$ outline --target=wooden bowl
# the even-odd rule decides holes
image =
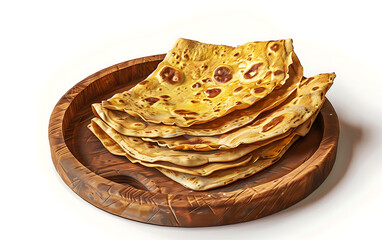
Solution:
[[[189,190],[167,178],[155,169],[131,163],[125,158],[111,155],[86,127],[93,115],[89,105],[110,97],[115,93],[128,89],[149,75],[165,55],[156,55],[132,60],[115,65],[100,71],[88,77],[74,86],[59,100],[52,113],[49,125],[49,138],[53,162],[57,171],[67,185],[82,198],[97,207],[113,214],[130,219],[153,224],[171,226],[210,226],[236,223],[256,219],[276,212],[286,208],[303,199],[318,187],[328,175],[334,163],[339,133],[338,118],[331,104],[326,101],[309,134],[295,143],[282,158],[279,162],[251,177],[216,189],[199,192]]]

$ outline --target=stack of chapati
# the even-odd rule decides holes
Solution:
[[[179,39],[153,73],[144,80],[128,91],[116,94],[108,100],[91,105],[96,116],[88,126],[112,154],[124,156],[133,163],[155,168],[171,179],[192,190],[204,190],[226,185],[239,179],[246,178],[275,163],[299,137],[307,134],[325,100],[325,94],[332,84],[335,74],[331,73],[304,78],[302,66],[294,52],[291,39],[285,40],[261,42],[252,42],[236,47],[207,44],[185,39]]]

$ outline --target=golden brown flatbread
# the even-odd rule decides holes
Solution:
[[[112,154],[125,156],[133,162],[138,162],[146,166],[158,167],[161,165],[165,168],[183,172],[190,173],[187,169],[195,168],[200,165],[199,173],[194,171],[192,174],[199,175],[209,174],[213,171],[225,168],[230,165],[239,166],[250,160],[244,157],[249,153],[255,151],[260,148],[272,144],[281,139],[292,138],[295,136],[305,136],[309,131],[314,121],[316,116],[313,116],[290,133],[283,134],[273,139],[256,143],[242,145],[235,149],[221,150],[206,152],[178,151],[158,146],[152,143],[144,142],[138,138],[123,136],[115,131],[100,119],[94,118],[89,127],[92,131],[103,144]],[[212,167],[207,170],[203,167],[209,163]],[[261,157],[272,157],[272,155],[267,155],[263,152]],[[178,170],[181,168],[185,170]]]
[[[128,161],[157,169],[166,176],[188,188],[199,191],[220,187],[254,174],[277,162],[299,136],[305,136],[309,131],[325,100],[325,95],[335,79],[335,73],[322,74],[302,80],[303,69],[293,50],[292,39],[262,42],[252,42],[236,47],[207,44],[185,39],[179,39],[153,73],[144,80],[128,91],[116,94],[110,99],[91,105],[95,116],[88,127],[112,154],[126,157]]]
[[[160,171],[166,176],[175,181],[179,183],[187,188],[198,191],[202,191],[227,185],[240,179],[246,178],[251,176],[256,173],[272,165],[278,161],[287,150],[298,138],[296,135],[281,151],[277,156],[270,158],[264,158],[258,159],[253,156],[254,161],[251,161],[245,165],[233,168],[217,171],[207,176],[197,176],[185,173],[178,172],[171,170],[163,168],[156,168]],[[282,139],[281,141],[285,140],[289,139]]]
[[[133,116],[140,117],[148,122],[185,127],[210,121],[223,116],[237,109],[245,109],[266,96],[276,88],[281,87],[289,76],[288,71],[289,67],[293,62],[292,57],[294,53],[291,39],[261,42],[252,42],[236,47],[207,44],[185,39],[179,39],[153,73],[146,79],[128,91],[116,94],[112,98],[102,102],[102,107],[114,110],[125,111]]]
[[[109,149],[114,144],[108,139],[111,139],[115,142],[117,142],[126,154],[133,158],[150,163],[163,162],[168,162],[179,166],[192,167],[203,165],[209,163],[234,161],[235,160],[242,157],[258,148],[259,148],[283,137],[289,136],[290,132],[283,135],[279,138],[275,138],[268,141],[264,141],[248,145],[244,145],[234,149],[205,152],[181,151],[168,149],[167,147],[161,147],[154,143],[144,141],[140,138],[127,136],[120,134],[98,118],[93,118],[91,124],[95,134],[98,137],[105,147]]]
[[[220,135],[208,137],[184,136],[169,138],[142,138],[143,140],[157,143],[161,146],[165,146],[171,149],[182,150],[209,151],[219,149],[226,149],[235,148],[242,144],[248,144],[273,138],[277,136],[285,133],[292,129],[297,127],[318,112],[325,100],[325,95],[332,84],[336,74],[332,73],[322,74],[302,80],[299,85],[298,89],[282,104],[265,113],[265,116],[262,116],[252,123],[236,130]]]
[[[95,115],[101,119],[119,133],[130,136],[141,137],[158,137],[169,138],[183,135],[202,136],[212,136],[222,134],[250,123],[260,114],[275,107],[280,104],[290,96],[296,89],[302,78],[303,70],[297,58],[293,58],[293,63],[290,67],[289,74],[289,78],[283,86],[273,91],[268,95],[250,107],[234,111],[220,118],[201,124],[197,124],[186,128],[173,125],[169,125],[148,123],[138,117],[134,117],[123,111],[112,110],[102,107],[102,103],[96,103],[92,105],[92,109]]]
[[[230,161],[229,163],[225,162],[217,162],[209,163],[199,166],[188,167],[182,166],[177,165],[170,162],[164,161],[148,162],[139,160],[128,155],[121,146],[108,135],[98,125],[93,123],[94,124],[89,124],[88,127],[101,141],[105,148],[112,154],[120,156],[124,156],[133,163],[138,163],[144,166],[149,167],[160,167],[172,170],[186,173],[190,174],[203,176],[208,175],[215,171],[235,167],[240,166],[245,164],[249,162],[252,158],[252,156],[248,154],[236,160]]]
[[[125,156],[133,163],[138,163],[147,167],[151,167],[162,168],[188,174],[200,176],[206,176],[220,170],[242,166],[246,164],[251,160],[251,164],[260,158],[270,158],[278,156],[281,151],[288,145],[291,140],[295,137],[296,133],[293,133],[286,137],[268,144],[268,145],[261,147],[242,157],[238,159],[233,161],[229,161],[215,162],[209,163],[199,166],[190,167],[180,166],[166,161],[148,162],[142,161],[138,159],[132,157],[127,154],[121,146],[103,131],[104,130],[94,123],[88,126],[91,131],[101,140],[106,149],[113,154],[121,156]]]

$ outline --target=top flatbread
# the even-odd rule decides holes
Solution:
[[[293,48],[291,39],[261,42],[252,42],[236,47],[207,44],[185,39],[179,39],[153,73],[146,79],[128,91],[116,94],[108,100],[102,102],[102,106],[109,109],[124,111],[133,116],[140,117],[148,122],[187,127],[216,119],[238,109],[246,108],[266,96],[275,89],[283,85],[288,77],[288,70],[292,62]]]
[[[275,107],[280,104],[292,94],[296,90],[298,85],[302,78],[303,73],[303,69],[297,57],[294,54],[293,59],[293,63],[290,67],[289,72],[289,77],[283,86],[273,91],[268,95],[251,106],[247,108],[234,111],[220,118],[201,124],[193,125],[187,128],[174,125],[168,125],[151,123],[147,123],[138,117],[134,117],[123,111],[112,110],[102,107],[102,104],[98,103],[92,104],[92,109],[95,115],[101,119],[119,133],[129,136],[140,137],[156,137],[169,138],[183,135],[202,136],[212,136],[222,134],[243,126],[251,122],[260,114]]]

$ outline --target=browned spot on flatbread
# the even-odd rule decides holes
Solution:
[[[233,91],[236,93],[242,90],[244,88],[240,86],[240,87],[237,88]]]
[[[225,133],[227,134],[222,134],[219,136],[217,137],[220,139],[222,139],[228,136],[230,134]]]
[[[177,70],[173,68],[165,66],[162,70],[161,70],[159,74],[163,81],[163,82],[167,82],[171,84],[177,84],[182,82],[182,78],[181,73]]]
[[[206,94],[207,94],[209,98],[213,98],[220,94],[221,90],[222,89],[216,88],[212,89],[210,89],[206,90]]]
[[[188,182],[192,183],[194,183],[192,182],[197,183],[197,178],[195,177],[191,177],[187,179]]]
[[[270,47],[271,50],[275,52],[278,51],[280,47],[279,44],[276,43],[274,44]]]
[[[202,81],[203,83],[210,82],[211,82],[211,79],[209,78],[204,79]]]
[[[302,81],[300,85],[300,87],[301,87],[310,83],[310,82],[315,78],[311,77],[309,78],[308,78]]]
[[[146,144],[148,148],[155,148],[153,143],[147,142],[144,143]]]
[[[184,117],[185,120],[193,120],[197,118],[194,117]]]
[[[183,142],[184,145],[184,143],[192,145],[201,144],[206,144],[211,143],[210,141],[206,141],[199,138],[194,138],[187,140]]]
[[[251,126],[255,126],[259,125],[265,121],[266,119],[267,118],[262,118],[258,120],[251,124]]]
[[[170,96],[166,95],[163,95],[159,97],[163,98],[170,98]]]
[[[140,85],[144,85],[148,83],[148,82],[149,81],[145,80],[139,83]]]
[[[263,92],[267,89],[263,87],[261,87],[253,89],[253,92],[257,94],[258,93],[259,93]]]
[[[254,64],[244,75],[244,78],[247,79],[251,79],[257,75],[260,68],[263,64],[264,63],[256,63],[258,64]]]
[[[178,110],[175,110],[174,112],[179,115],[198,115],[198,113],[187,110],[183,110],[182,109]]]
[[[194,84],[193,83],[192,88],[197,88],[201,87],[201,84],[198,82]]]
[[[279,70],[278,70],[274,72],[275,77],[276,76],[284,73],[283,71]]]
[[[295,115],[289,120],[290,122],[296,119],[298,119],[298,115]]]
[[[222,67],[217,68],[214,73],[214,78],[217,82],[224,83],[225,83],[231,80],[232,79],[232,75],[231,70],[227,67],[222,66]]]
[[[160,100],[158,99],[160,98],[150,97],[143,100],[147,101],[150,105],[152,105],[156,102]]]
[[[270,130],[276,126],[283,121],[284,117],[283,115],[279,116],[274,118],[265,125],[263,127],[262,132],[266,132]]]

